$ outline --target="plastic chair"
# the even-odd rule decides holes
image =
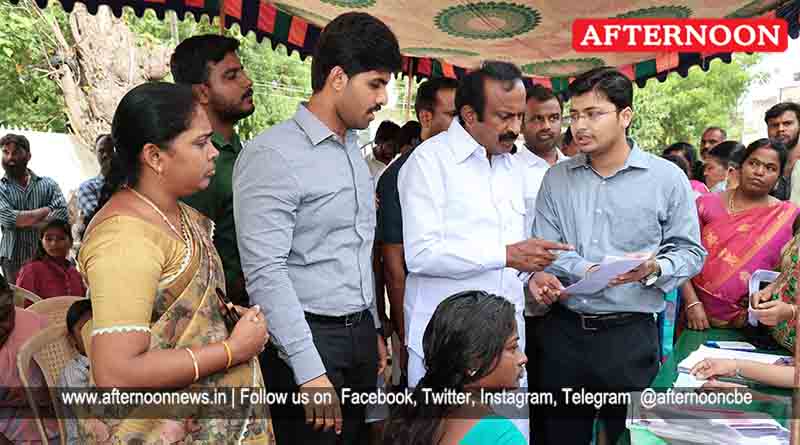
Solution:
[[[43,299],[31,305],[26,309],[47,317],[49,326],[57,325],[66,326],[66,314],[72,304],[76,301],[83,299],[82,297],[70,296],[60,296]]]
[[[48,388],[51,400],[57,419],[61,445],[66,445],[66,431],[63,419],[65,418],[64,408],[57,396],[56,390],[61,373],[68,363],[78,354],[68,339],[66,330],[64,325],[54,325],[46,328],[31,338],[21,347],[17,357],[17,367],[23,383],[26,396],[36,418],[37,426],[42,437],[43,443],[49,443],[46,430],[44,426],[29,377],[31,369],[31,358],[38,365],[41,370]]]
[[[26,300],[32,303],[38,302],[42,300],[42,298],[31,292],[25,289],[9,283],[10,288],[14,291],[14,298],[15,306],[23,307]]]

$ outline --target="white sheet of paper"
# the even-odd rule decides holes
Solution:
[[[590,273],[588,277],[569,286],[563,291],[568,294],[572,295],[589,294],[594,294],[608,287],[608,283],[614,278],[620,275],[628,272],[634,269],[651,257],[642,255],[635,257],[606,257],[596,270]]]
[[[751,296],[758,292],[759,292],[761,283],[766,282],[771,283],[778,279],[779,273],[774,271],[759,269],[752,274],[749,283],[749,295]],[[757,326],[758,322],[757,316],[753,311],[752,305],[748,304],[748,323],[753,326]]]
[[[673,386],[677,388],[698,388],[705,384],[707,380],[703,379],[696,378],[695,376],[688,373],[680,372]]]

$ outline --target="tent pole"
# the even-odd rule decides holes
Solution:
[[[219,32],[220,36],[225,34],[225,0],[219,0]]]
[[[410,110],[411,106],[410,105],[411,97],[413,82],[413,59],[409,59],[409,66],[407,76],[407,90],[406,94],[405,115],[405,120],[408,121],[410,120]]]

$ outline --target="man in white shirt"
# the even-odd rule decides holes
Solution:
[[[536,198],[545,174],[551,166],[568,158],[559,149],[557,145],[561,129],[562,117],[562,107],[561,100],[553,93],[551,89],[538,84],[526,90],[526,112],[522,130],[525,142],[525,149],[518,150],[515,156],[520,162],[525,174],[524,196],[526,213],[526,233],[530,233],[535,212]]]
[[[478,70],[467,75],[456,90],[456,109],[460,114],[445,132],[423,142],[414,152],[400,171],[399,185],[406,264],[409,272],[405,291],[404,308],[406,340],[408,348],[408,385],[414,388],[424,374],[422,339],[426,326],[439,303],[449,296],[461,291],[477,289],[503,296],[516,305],[517,329],[522,349],[525,343],[523,286],[517,271],[538,271],[556,258],[549,250],[570,250],[568,245],[527,238],[531,230],[524,227],[525,213],[522,184],[525,176],[511,153],[520,130],[525,110],[525,90],[519,69],[511,63],[487,62]],[[518,426],[523,434],[528,435],[526,408]],[[483,376],[472,373],[465,383],[478,380]],[[464,362],[464,373],[469,372],[469,364]],[[520,387],[527,386],[524,377]]]
[[[546,172],[551,166],[568,158],[557,148],[562,122],[562,102],[551,89],[537,83],[526,91],[526,113],[522,131],[525,141],[525,148],[518,150],[515,156],[521,165],[525,175],[524,198],[526,214],[525,225],[526,235],[532,233],[537,196]],[[544,306],[534,304],[530,301],[526,301],[524,314],[525,318],[526,338],[531,338],[535,335],[537,322]],[[535,351],[531,342],[527,342],[525,352],[529,359],[526,365],[528,381],[532,381],[532,373],[535,369]]]
[[[366,154],[364,158],[367,163],[371,176],[376,186],[379,177],[398,152],[398,147],[396,146],[395,139],[400,131],[400,126],[391,121],[385,120],[378,127],[375,138],[372,144],[372,149]]]

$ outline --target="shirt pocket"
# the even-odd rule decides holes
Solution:
[[[616,241],[617,246],[621,251],[643,253],[651,249],[660,245],[662,240],[662,227],[656,211],[653,209],[647,209],[641,208],[637,210],[631,209],[620,213],[618,218],[614,218],[619,222],[612,225],[611,232],[611,239]]]
[[[507,228],[505,236],[508,242],[513,243],[528,238],[530,234],[532,219],[529,219],[526,209],[526,204],[524,199],[520,196],[509,200],[509,210],[505,225]]]

